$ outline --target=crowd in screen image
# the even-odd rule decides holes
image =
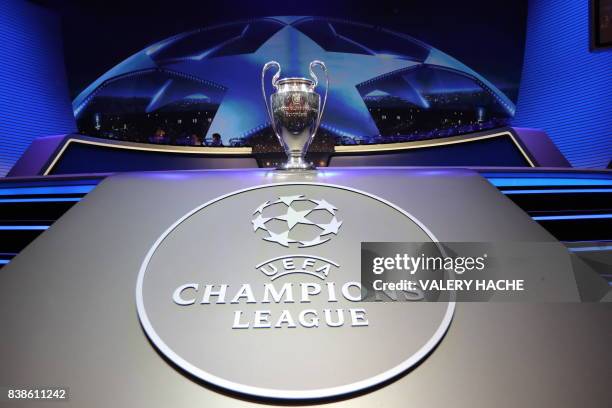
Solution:
[[[187,134],[189,133],[182,132],[179,137],[171,138],[163,128],[159,127],[152,136],[147,139],[148,143],[166,145],[195,146],[224,147],[220,133],[213,133],[211,139],[206,139],[199,134],[195,133]]]
[[[480,91],[469,92],[425,95],[429,108],[412,105],[398,97],[392,96],[368,97],[364,98],[369,111],[381,134],[370,139],[369,143],[382,143],[416,141],[442,137],[447,137],[490,129],[509,125],[511,117],[505,114],[499,105],[491,103],[489,95]],[[348,141],[342,144],[352,144]]]
[[[511,117],[484,92],[480,91],[424,95],[428,107],[418,106],[396,96],[391,95],[369,96],[364,97],[364,101],[380,134],[365,137],[342,135],[321,127],[310,150],[333,151],[333,145],[348,145],[405,142],[452,136],[485,130],[509,125]],[[163,110],[153,113],[105,113],[93,112],[88,115],[82,115],[78,123],[80,133],[113,140],[166,145],[192,146],[231,147],[249,146],[259,151],[276,151],[280,146],[276,137],[269,126],[253,134],[230,137],[228,142],[224,144],[219,133],[207,134],[217,109],[215,105],[205,110],[191,110],[175,111]]]

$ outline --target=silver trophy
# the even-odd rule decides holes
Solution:
[[[279,79],[281,68],[279,62],[271,61],[265,64],[262,71],[262,90],[267,110],[273,130],[277,136],[288,157],[288,161],[278,168],[288,170],[302,170],[315,168],[312,164],[305,162],[304,158],[309,146],[313,139],[320,124],[327,98],[329,86],[329,78],[325,64],[321,61],[315,60],[310,63],[309,68],[311,79],[294,77]],[[320,95],[313,90],[318,84],[318,79],[312,70],[316,66],[321,67],[325,73],[326,87],[322,105]],[[270,95],[270,104],[267,96],[265,86],[265,75],[267,70],[273,66],[277,68],[277,72],[273,75],[272,84],[276,91]]]

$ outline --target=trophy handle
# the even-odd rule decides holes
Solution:
[[[310,63],[309,68],[310,75],[314,81],[314,87],[318,86],[318,77],[314,74],[313,69],[316,66],[318,66],[324,71],[326,83],[326,87],[323,102],[318,114],[317,123],[317,129],[319,128],[324,110],[326,105],[329,87],[329,80],[328,71],[323,61],[315,60]]]
[[[265,80],[265,75],[267,70],[271,67],[276,67],[277,71],[274,75],[272,79],[272,84],[276,89],[277,85],[277,82],[281,72],[281,67],[279,63],[275,61],[270,61],[265,64],[263,68],[261,76],[261,80],[262,92],[266,108],[266,112],[269,118],[271,126],[274,132],[277,133],[275,127],[272,113],[270,109],[270,105],[268,102],[268,98],[266,93]]]

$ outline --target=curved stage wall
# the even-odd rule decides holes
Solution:
[[[0,53],[3,57],[0,66],[0,151],[0,177],[5,175],[28,147],[32,141],[41,136],[74,132],[76,127],[68,92],[65,69],[59,17],[52,12],[22,0],[2,0],[0,4]]]
[[[529,4],[524,64],[516,114],[512,124],[516,126],[534,127],[545,130],[573,166],[604,168],[612,158],[612,74],[612,51],[589,51],[589,2],[572,0],[530,0]]]
[[[106,140],[79,135],[71,134],[37,139],[9,173],[12,177],[47,175],[136,171],[275,167],[285,160],[284,154],[254,154],[250,147],[223,148],[158,145]],[[386,166],[450,166],[454,167],[477,166],[528,167],[569,167],[568,163],[545,133],[532,129],[504,128],[484,132],[427,141],[370,145],[336,146],[334,151],[323,154],[317,153],[317,163],[319,167]]]

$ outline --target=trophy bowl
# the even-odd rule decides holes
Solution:
[[[309,68],[312,79],[292,77],[279,79],[281,68],[279,63],[274,60],[265,64],[262,73],[262,90],[272,128],[289,159],[278,169],[287,170],[303,170],[314,169],[313,165],[305,161],[305,155],[319,127],[326,102],[329,85],[329,81],[325,64],[320,61],[311,61]],[[316,66],[320,66],[325,73],[326,81],[325,95],[321,104],[321,96],[314,90],[318,84],[318,79],[312,70]],[[278,69],[271,81],[275,91],[271,94],[269,104],[265,88],[265,74],[268,69],[273,66]]]

